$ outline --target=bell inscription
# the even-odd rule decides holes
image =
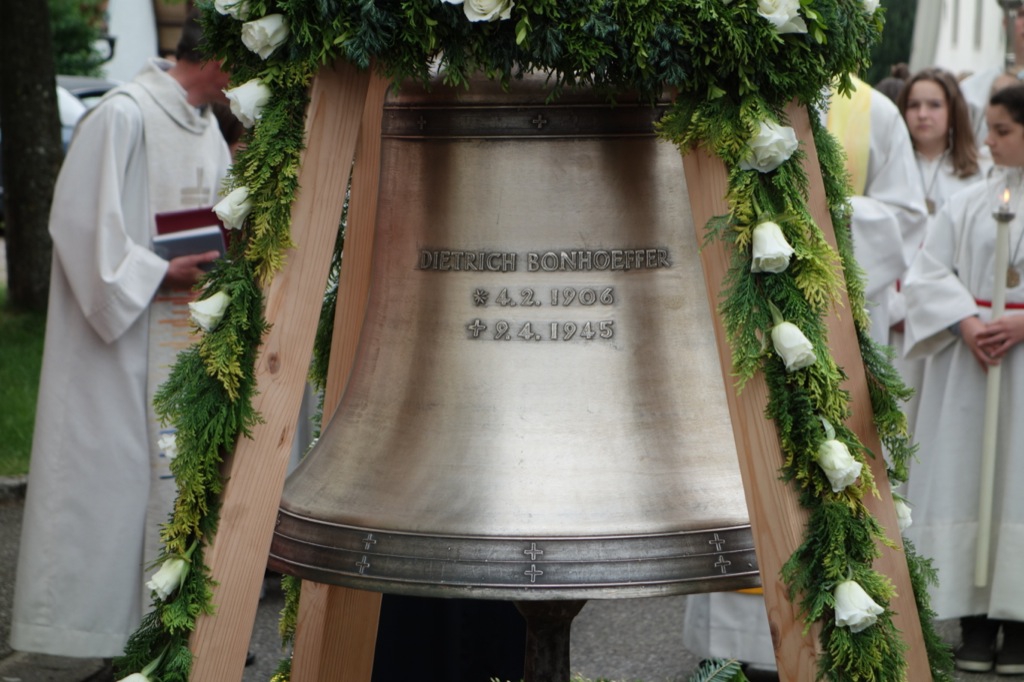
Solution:
[[[553,273],[584,272],[615,272],[672,268],[669,249],[664,247],[621,249],[579,249],[518,252],[500,251],[473,251],[450,249],[420,251],[417,266],[419,270],[446,272],[532,272]],[[616,320],[611,319],[589,320],[518,320],[474,318],[466,324],[469,339],[504,341],[574,341],[611,340],[615,335]],[[539,289],[533,286],[502,286],[494,288],[476,287],[471,294],[472,305],[479,308],[491,307],[531,309],[546,307],[567,307],[597,308],[616,305],[615,287],[606,285],[561,287],[550,285]]]
[[[525,263],[525,272],[563,272],[624,271],[673,267],[667,247],[589,250],[585,249],[563,251],[527,252],[520,259],[520,254],[513,252],[500,252],[445,250],[420,250],[418,265],[419,270],[482,272],[516,272],[520,263]]]

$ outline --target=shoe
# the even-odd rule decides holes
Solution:
[[[256,659],[256,654],[251,651],[247,651],[245,662],[245,667],[248,667],[254,664]]]
[[[987,672],[993,669],[995,661],[995,646],[1000,622],[988,619],[985,615],[960,618],[962,636],[962,642],[954,653],[956,669],[971,672]]]
[[[1024,675],[1024,623],[1017,621],[1003,621],[1003,642],[1002,647],[995,661],[995,672],[999,675]]]

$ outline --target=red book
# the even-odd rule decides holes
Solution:
[[[229,231],[225,228],[211,206],[201,208],[159,213],[155,215],[157,230],[158,234],[165,234],[214,225],[220,226],[226,242],[230,241]]]
[[[228,232],[211,207],[160,213],[155,214],[157,235],[153,240],[153,249],[155,253],[166,260],[181,256],[216,250],[223,254],[229,239]]]

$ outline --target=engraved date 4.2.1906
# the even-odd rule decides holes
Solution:
[[[616,300],[614,287],[554,287],[549,290],[547,299],[550,306],[557,307],[584,306],[582,307],[615,305]],[[527,308],[545,306],[543,293],[539,293],[534,288],[526,287],[510,291],[508,287],[502,287],[492,296],[492,291],[484,288],[475,288],[472,293],[473,304],[478,307],[485,307],[490,304],[507,308],[522,307]]]

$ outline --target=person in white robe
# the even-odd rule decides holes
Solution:
[[[901,279],[924,238],[927,222],[925,195],[919,180],[910,136],[899,110],[893,102],[855,78],[856,91],[848,99],[833,93],[827,117],[828,128],[839,140],[847,154],[847,168],[853,184],[851,231],[856,259],[866,273],[865,295],[869,305],[872,338],[885,345],[889,341],[891,299],[895,296],[897,281]],[[688,596],[684,620],[684,645],[693,653],[704,658],[737,659],[758,668],[775,669],[776,663],[763,596],[746,592],[729,592]]]
[[[827,116],[828,129],[837,137],[847,154],[847,166],[853,185],[851,229],[855,258],[866,274],[865,296],[871,321],[870,334],[875,341],[884,345],[890,343],[891,311],[897,283],[905,273],[924,238],[928,219],[925,194],[919,181],[912,141],[898,107],[890,100],[855,78],[856,91],[847,99],[834,92]]]
[[[152,387],[147,386],[150,304],[161,285],[183,290],[193,286],[216,251],[163,261],[151,249],[156,213],[211,206],[216,202],[230,162],[229,150],[207,105],[222,98],[229,79],[217,62],[202,62],[198,49],[200,28],[194,18],[186,23],[176,63],[153,59],[131,82],[110,92],[79,124],[56,184],[50,219],[53,254],[44,354],[15,589],[10,642],[13,649],[61,656],[100,658],[118,656],[143,615],[144,537],[154,460],[160,455],[147,407]],[[166,522],[169,506],[158,520]]]
[[[932,558],[939,573],[939,586],[932,591],[932,606],[940,618],[961,618],[962,642],[954,657],[960,669],[981,672],[995,668],[998,674],[1024,674],[1024,585],[1021,580],[1024,557],[1024,497],[1019,494],[1024,478],[1024,424],[1018,414],[1024,402],[1024,288],[1024,248],[1024,84],[994,93],[988,112],[989,144],[994,162],[1006,168],[949,199],[908,276],[905,289],[908,302],[906,341],[908,357],[928,357],[918,419],[919,457],[909,481],[908,496],[914,511],[914,524],[906,533],[923,555]],[[1002,365],[992,515],[990,570],[985,587],[975,587],[975,566],[980,498],[980,459],[984,428],[988,367]],[[1010,224],[1009,267],[1006,272],[994,272],[996,222],[992,215],[1007,188],[1016,217]],[[991,319],[992,290],[997,277],[1006,282],[1006,313],[996,321]],[[1003,634],[1002,649],[996,654],[995,647],[1000,626]]]
[[[1019,80],[1024,70],[1024,11],[1018,11],[1015,18],[1013,51],[1014,63],[1011,67],[1005,63],[980,70],[964,78],[959,84],[967,101],[976,143],[984,157],[989,153],[984,145],[988,133],[985,112],[989,98],[1003,76],[1011,76]],[[1005,13],[1002,27],[1005,32]],[[1002,10],[1002,0],[996,0],[999,4]]]
[[[918,72],[909,79],[895,101],[907,124],[914,148],[920,182],[925,194],[929,217],[927,235],[937,212],[950,196],[984,178],[991,165],[987,156],[980,158],[974,136],[967,104],[954,75],[942,69],[930,68]],[[916,392],[903,407],[911,434],[915,431],[918,397],[922,393],[925,359],[909,360],[903,357],[904,339],[903,322],[906,315],[906,302],[904,292],[898,287],[890,302],[890,344],[896,351],[893,363],[906,385]]]

